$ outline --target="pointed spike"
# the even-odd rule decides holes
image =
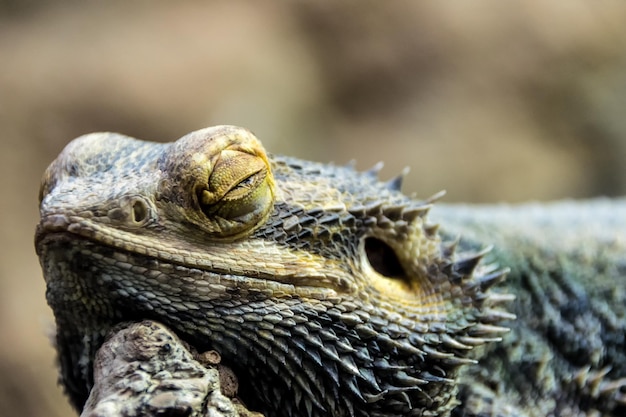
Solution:
[[[379,332],[378,332],[368,324],[366,325],[359,325],[355,326],[355,329],[357,333],[363,340],[367,340],[374,337],[378,336]]]
[[[383,205],[385,205],[381,202],[375,202],[367,206],[364,206],[364,210],[365,214],[371,216],[375,216],[379,214],[383,211]]]
[[[336,346],[338,350],[342,353],[349,353],[351,354],[356,352],[356,349],[345,340],[337,340],[336,342]]]
[[[347,376],[347,377],[343,379],[343,385],[348,388],[348,389],[352,395],[353,395],[360,400],[364,402],[365,402],[365,397],[364,399],[363,394],[359,388],[357,382],[356,378],[351,376]]]
[[[403,217],[404,206],[398,205],[387,205],[382,208],[382,214],[386,217],[392,221],[397,221]]]
[[[442,271],[445,275],[449,277],[451,283],[455,284],[453,285],[458,285],[460,282],[462,277],[458,274],[455,274],[452,269],[453,265],[455,265],[451,262],[447,261],[441,264]],[[445,257],[445,252],[444,255]]]
[[[395,381],[399,383],[402,387],[403,386],[409,387],[419,385],[424,385],[428,383],[428,381],[414,377],[409,375],[404,371],[400,371],[393,375]]]
[[[453,240],[442,242],[441,247],[442,255],[447,258],[449,258],[455,253],[459,243],[460,243],[460,235],[457,235]]]
[[[490,293],[486,299],[485,298],[485,303],[489,303],[487,304],[491,306],[496,306],[505,303],[509,303],[515,300],[516,298],[517,297],[513,294],[503,293]]]
[[[437,234],[440,227],[440,225],[438,224],[427,224],[429,225],[424,225],[424,231],[428,238],[429,237],[433,237]]]
[[[411,369],[411,366],[405,365],[401,365],[391,364],[385,359],[379,359],[373,362],[374,369],[375,368],[383,371],[400,370],[406,370]]]
[[[469,365],[478,363],[478,361],[473,359],[454,356],[452,357],[443,359],[442,362],[447,365],[454,366]]]
[[[312,333],[310,333],[306,339],[307,344],[311,347],[322,348],[324,347],[324,345],[320,338],[318,334]]]
[[[457,349],[467,350],[472,349],[472,347],[459,342],[459,341],[453,338],[449,335],[448,334],[444,334],[441,336],[441,340],[443,343],[445,345],[452,348]]]
[[[487,245],[487,246],[480,250],[477,254],[483,257],[492,251],[494,247],[493,245]]]
[[[577,372],[573,375],[572,380],[577,384],[578,388],[583,388],[587,379],[589,375],[590,370],[590,366],[587,366],[582,368]]]
[[[473,272],[481,260],[482,256],[475,255],[471,255],[471,256],[455,261],[453,268],[457,273],[463,276],[470,276]]]
[[[374,166],[367,170],[363,172],[363,174],[373,178],[377,179],[379,173],[382,169],[384,167],[384,163],[382,161],[378,161]]]
[[[403,179],[402,175],[398,175],[385,183],[385,188],[392,191],[401,191],[401,190]]]
[[[407,175],[410,170],[410,168],[409,167],[405,167],[400,174],[388,181],[385,185],[387,189],[394,191],[401,191],[401,189],[404,177]]]
[[[408,391],[417,391],[422,392],[422,388],[420,386],[400,387],[390,384],[385,385],[385,389],[389,394],[393,394],[400,395]],[[393,407],[395,405],[401,405],[401,406],[405,405],[398,400],[391,400],[386,404]]]
[[[606,375],[610,372],[611,368],[610,366],[606,366],[598,371],[591,373],[590,374],[586,384],[588,384],[595,388],[600,384]]]
[[[517,317],[516,315],[503,310],[491,309],[488,308],[482,312],[481,319],[484,323],[489,323],[489,324],[507,320],[511,321],[516,319]]]
[[[495,272],[480,276],[476,277],[476,279],[479,285],[481,290],[484,292],[493,286],[499,283],[503,282],[507,274],[511,270],[508,268],[504,268],[506,269],[499,270]]]
[[[368,364],[372,362],[372,358],[367,348],[363,347],[359,347],[359,348],[355,350],[354,354],[356,358],[362,362],[368,363]]]
[[[429,204],[434,203],[444,197],[446,193],[446,190],[442,190],[438,192],[429,197],[424,201]]]
[[[467,345],[474,346],[474,347],[484,345],[485,343],[492,342],[500,341],[502,339],[498,338],[487,338],[477,337],[465,336],[461,336],[457,338],[460,342]]]
[[[469,329],[467,333],[471,336],[487,336],[495,334],[501,334],[509,332],[510,330],[509,328],[500,326],[479,323]]]
[[[417,218],[424,218],[429,212],[432,207],[432,204],[423,204],[425,205],[413,206],[407,207],[403,209],[402,214],[402,219],[409,223],[413,222]]]
[[[471,275],[474,271],[476,267],[486,254],[492,250],[492,246],[489,246],[476,253],[470,255],[462,259],[455,261],[454,266],[455,271],[463,275],[467,276]]]
[[[393,346],[398,349],[410,355],[414,355],[414,356],[419,358],[423,358],[424,355],[424,351],[412,345],[406,343],[402,343],[398,341],[394,341]]]
[[[339,339],[336,334],[334,330],[322,328],[319,332],[324,341],[330,341],[334,342],[338,340]]]
[[[339,364],[343,369],[351,373],[351,374],[360,378],[362,378],[362,376],[360,372],[358,367],[354,361],[351,355],[342,355]]]
[[[322,366],[322,362],[321,357],[319,353],[316,349],[308,349],[303,352],[308,356],[309,360],[310,359],[316,364],[319,366]]]
[[[422,348],[426,354],[432,358],[437,359],[441,359],[451,357],[453,356],[453,354],[439,351],[428,345],[426,345],[422,347]]]
[[[320,349],[321,353],[327,358],[335,362],[342,368],[346,371],[353,375],[360,376],[358,368],[350,355],[343,355],[341,358],[338,354],[335,348],[331,345],[327,345]]]
[[[453,383],[454,381],[453,379],[447,378],[444,376],[440,376],[434,375],[427,371],[425,371],[420,373],[420,377],[421,377],[428,382],[439,383],[445,382],[446,383]]]
[[[481,270],[482,275],[485,275],[489,274],[494,273],[497,271],[501,271],[507,273],[511,270],[508,268],[501,268],[499,264],[496,262],[492,262],[487,264],[483,264]]]
[[[378,384],[376,377],[372,369],[370,368],[360,368],[359,371],[364,382],[368,384],[372,392],[380,391],[381,389]]]

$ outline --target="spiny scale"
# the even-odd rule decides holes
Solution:
[[[403,181],[405,177],[409,172],[410,168],[409,167],[405,167],[400,174],[390,180],[386,183],[386,187],[390,190],[397,191],[401,191]]]
[[[369,169],[365,171],[363,171],[363,175],[365,175],[378,180],[378,176],[380,172],[384,166],[384,162],[380,161],[373,166]]]

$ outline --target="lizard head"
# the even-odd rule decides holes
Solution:
[[[427,214],[434,200],[412,200],[399,191],[400,179],[380,183],[375,171],[359,173],[355,169],[267,155],[259,141],[247,130],[226,125],[196,131],[170,144],[158,144],[109,133],[91,134],[72,141],[46,171],[40,193],[41,220],[36,232],[36,246],[47,284],[47,298],[57,320],[57,342],[63,382],[74,404],[81,408],[90,390],[92,357],[109,329],[118,322],[150,318],[163,322],[199,350],[216,349],[242,379],[240,395],[251,406],[271,416],[346,416],[447,415],[455,405],[456,379],[461,367],[475,362],[476,347],[498,339],[506,329],[497,324],[511,316],[497,308],[507,298],[488,290],[504,273],[480,262],[485,252],[469,255],[455,254],[455,242],[442,242],[437,226],[427,223]]]

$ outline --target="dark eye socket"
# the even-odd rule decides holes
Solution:
[[[365,253],[370,264],[374,270],[385,277],[403,280],[408,280],[408,277],[395,252],[390,246],[380,239],[373,237],[366,237],[364,244]]]

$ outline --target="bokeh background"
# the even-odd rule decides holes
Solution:
[[[173,140],[190,131],[216,124],[237,124],[253,129],[269,151],[342,164],[354,159],[362,170],[381,160],[387,163],[381,176],[388,178],[411,166],[404,189],[424,197],[446,188],[446,202],[510,202],[623,195],[626,189],[626,2],[569,0],[503,2],[498,0],[463,2],[415,1],[212,1],[90,1],[0,0],[0,338],[0,415],[61,416],[72,415],[56,383],[54,354],[49,342],[53,319],[44,299],[45,288],[32,243],[37,216],[37,194],[41,173],[69,140],[84,133],[106,130],[159,141]]]

